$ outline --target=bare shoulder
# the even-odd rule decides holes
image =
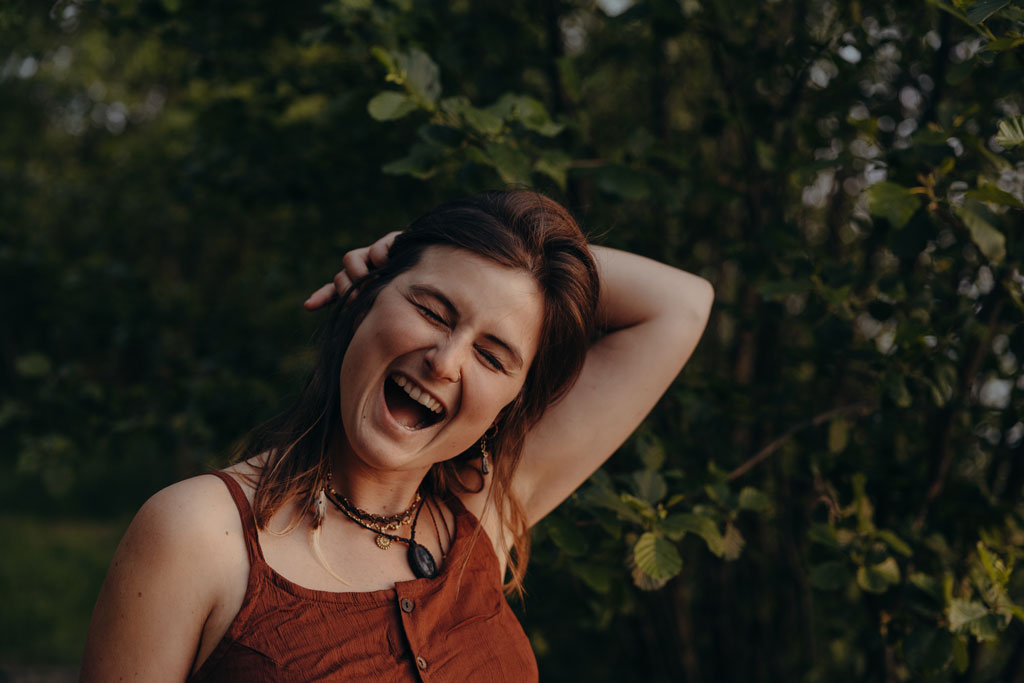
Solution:
[[[116,551],[95,607],[82,664],[82,681],[115,680],[123,675],[126,680],[184,680],[192,667],[205,623],[247,564],[240,519],[226,485],[213,476],[199,476],[174,484],[154,494],[139,510]]]

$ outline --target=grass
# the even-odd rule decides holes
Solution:
[[[25,665],[62,665],[77,664],[81,657],[91,611],[110,560],[127,523],[119,521],[52,520],[12,515],[0,515],[0,537],[4,551],[0,556],[0,598],[4,607],[0,610],[0,661]]]

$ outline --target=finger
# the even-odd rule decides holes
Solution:
[[[344,271],[351,281],[355,281],[369,273],[368,258],[369,247],[352,250],[345,254],[342,260]]]
[[[303,304],[307,310],[314,310],[330,302],[335,296],[335,286],[332,282],[324,285],[313,293],[309,297]]]
[[[352,277],[351,279],[345,269],[336,274],[333,281],[333,285],[336,295],[340,297],[345,295],[353,285]]]
[[[374,267],[381,267],[386,263],[390,249],[395,239],[400,233],[400,231],[394,231],[389,233],[372,244],[369,248],[368,258]]]

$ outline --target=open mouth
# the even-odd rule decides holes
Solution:
[[[407,429],[416,430],[431,426],[441,421],[444,417],[445,409],[439,402],[401,374],[393,373],[385,380],[384,389],[384,397],[388,410],[396,421]]]

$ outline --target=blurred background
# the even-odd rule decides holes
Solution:
[[[1024,1],[722,0],[297,0],[293,2],[160,0],[2,0],[0,18],[0,680],[74,680],[92,605],[115,546],[137,507],[163,485],[225,465],[234,442],[291,401],[311,364],[310,341],[322,316],[301,309],[303,298],[338,270],[342,254],[408,222],[441,201],[488,188],[531,185],[566,203],[597,241],[678,265],[710,279],[718,293],[711,322],[695,357],[649,419],[610,463],[536,530],[525,603],[515,603],[547,681],[1024,681],[1024,581],[1014,565],[1024,547],[1024,324],[1024,36]]]

